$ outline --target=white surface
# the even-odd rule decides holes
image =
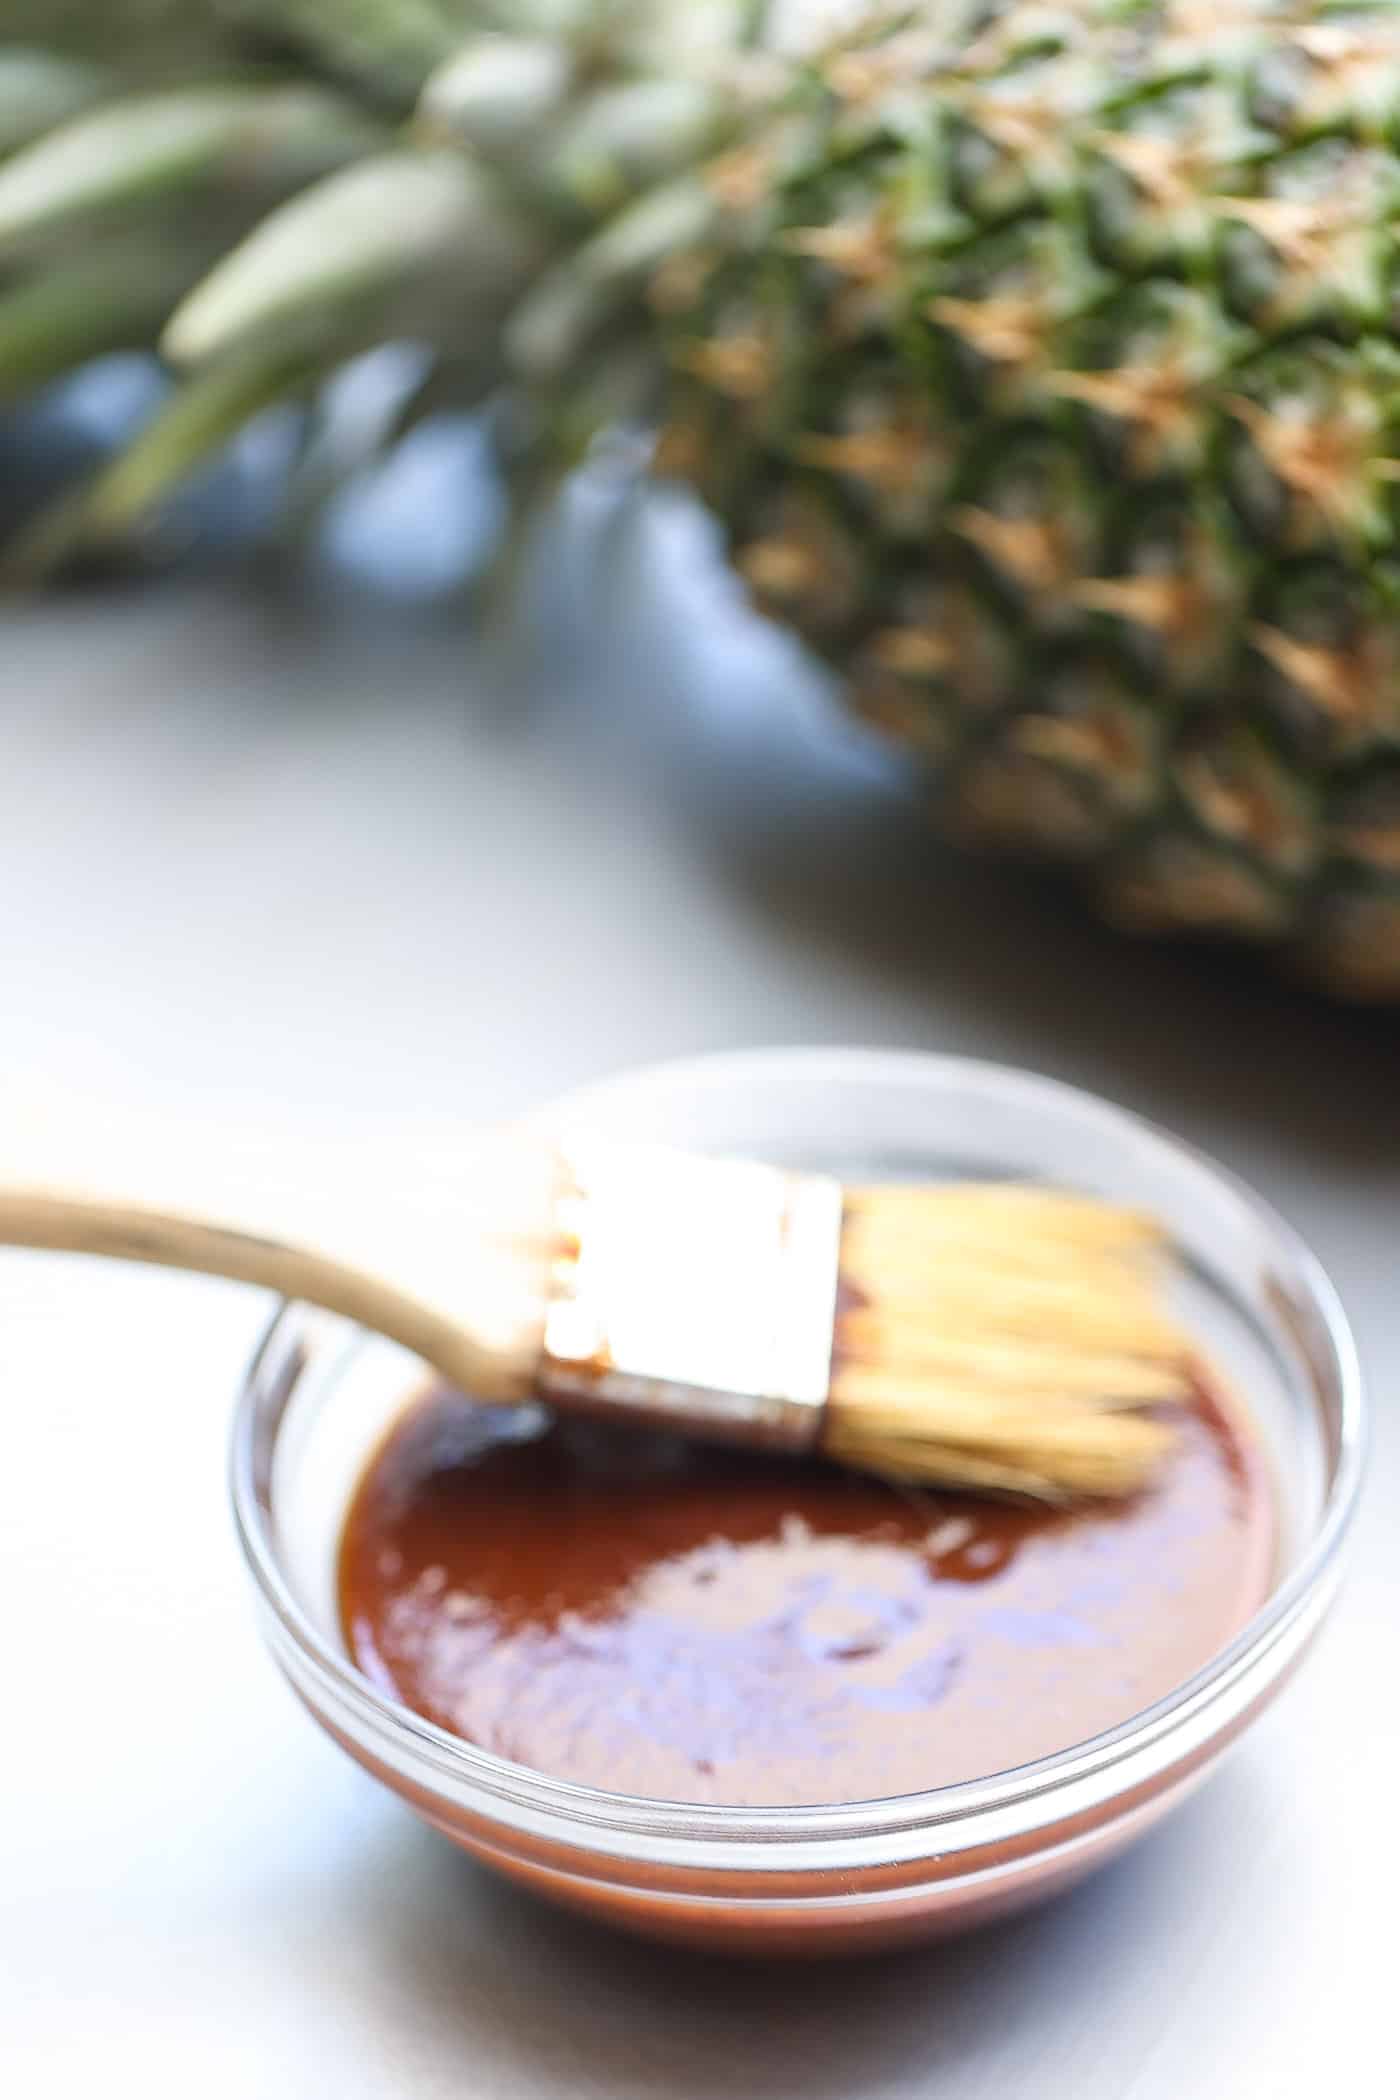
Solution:
[[[0,1485],[6,1727],[0,1803],[0,2064],[16,2092],[77,2096],[128,2078],[153,2095],[539,2100],[558,2095],[986,2100],[1310,2100],[1319,2088],[1373,2090],[1389,2058],[1400,1699],[1393,1631],[1400,1595],[1397,1026],[1326,1011],[1244,969],[1124,948],[1017,879],[946,863],[929,844],[911,798],[828,743],[779,677],[773,649],[671,651],[674,598],[615,647],[598,640],[509,700],[475,701],[466,648],[452,633],[169,592],[8,616],[0,777],[0,1091],[6,1116],[43,1108],[96,1131],[122,1112],[158,1117],[172,1148],[205,1133],[311,1131],[345,1149],[529,1102],[626,1062],[750,1042],[850,1041],[956,1049],[1040,1067],[1147,1109],[1249,1175],[1314,1238],[1350,1303],[1379,1401],[1380,1439],[1349,1594],[1302,1678],[1207,1791],[1144,1848],[1056,1906],[956,1947],[821,1971],[745,1968],[629,1945],[505,1891],[419,1827],[318,1737],[260,1654],[222,1497],[228,1399],[263,1308],[222,1287],[29,1256],[0,1263],[0,1361],[13,1433]]]

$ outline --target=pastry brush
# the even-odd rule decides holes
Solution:
[[[525,1400],[774,1452],[807,1453],[896,1480],[1051,1499],[1122,1496],[1142,1487],[1171,1448],[1170,1406],[1189,1391],[1190,1345],[1163,1308],[1164,1235],[1150,1219],[1089,1196],[1013,1183],[847,1186],[826,1175],[575,1135],[550,1148],[494,1142],[451,1188],[369,1205],[371,1230],[342,1201],[322,1202],[312,1227],[292,1230],[303,1205],[260,1185],[252,1224],[246,1201],[230,1215],[77,1189],[0,1185],[0,1244],[90,1253],[232,1278],[341,1313],[413,1350],[450,1383],[484,1402]]]

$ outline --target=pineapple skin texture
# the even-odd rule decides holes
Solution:
[[[657,422],[656,470],[692,484],[717,515],[750,596],[835,668],[858,710],[928,767],[943,827],[978,846],[1069,864],[1107,915],[1132,930],[1251,942],[1352,1000],[1400,1000],[1400,4],[1328,7],[1311,0],[950,0],[844,11],[845,27],[793,55],[748,0],[518,0],[507,34],[470,0],[207,0],[180,11],[181,48],[161,40],[166,0],[123,0],[142,31],[113,62],[113,7],[62,0],[61,73],[32,88],[32,53],[0,59],[0,398],[106,348],[158,343],[179,380],[170,405],[113,466],[10,547],[12,573],[35,575],[139,530],[181,476],[270,402],[313,394],[344,359],[387,335],[412,334],[436,355],[422,408],[513,397],[511,473],[531,501],[618,415]],[[158,120],[100,130],[125,94],[165,95]],[[250,64],[247,108],[225,90],[233,60]]]
[[[813,62],[792,108],[719,168],[730,208],[720,237],[663,274],[652,295],[667,319],[676,384],[658,458],[697,486],[725,522],[736,566],[763,610],[793,626],[843,675],[859,711],[928,757],[944,822],[959,838],[1074,864],[1111,918],[1143,932],[1238,937],[1285,952],[1338,995],[1400,999],[1400,287],[1394,232],[1400,201],[1400,10],[1177,0],[1155,9],[1028,3],[974,11],[953,31],[946,10],[919,9],[892,27],[859,32]]]

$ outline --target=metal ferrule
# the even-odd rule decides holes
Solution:
[[[644,1420],[696,1437],[787,1452],[807,1451],[816,1444],[829,1387],[837,1297],[842,1209],[841,1185],[828,1177],[579,1138],[561,1145],[562,1181],[555,1214],[562,1248],[551,1279],[537,1392],[574,1410]]]

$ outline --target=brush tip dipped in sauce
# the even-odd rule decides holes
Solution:
[[[1269,1471],[1246,1423],[1203,1380],[1176,1417],[1176,1451],[1155,1485],[1121,1505],[1056,1510],[898,1488],[822,1465],[715,1452],[651,1432],[551,1420],[539,1409],[489,1410],[435,1390],[408,1407],[369,1464],[348,1511],[340,1545],[339,1598],[344,1638],[357,1665],[384,1693],[472,1743],[558,1779],[659,1800],[751,1806],[869,1801],[995,1774],[1069,1747],[1135,1716],[1206,1663],[1237,1633],[1268,1592],[1277,1528]]]

